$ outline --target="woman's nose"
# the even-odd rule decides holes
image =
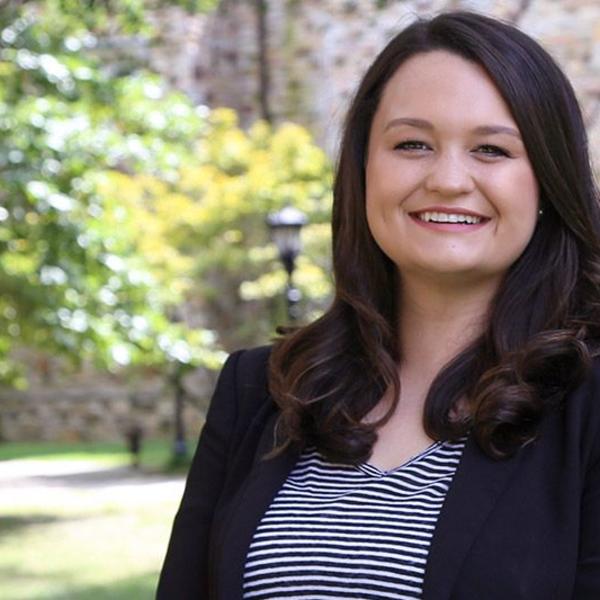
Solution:
[[[446,196],[451,196],[464,194],[473,191],[474,187],[474,180],[466,158],[448,153],[440,155],[438,159],[431,162],[429,171],[427,174],[425,184],[427,191],[436,193]]]

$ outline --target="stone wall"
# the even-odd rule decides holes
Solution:
[[[172,388],[161,378],[154,376],[127,380],[121,377],[102,374],[88,368],[74,375],[53,376],[49,379],[39,378],[39,371],[31,370],[30,375],[30,387],[24,391],[8,389],[0,390],[0,441],[123,441],[128,428],[135,424],[141,426],[144,438],[161,438],[174,436],[174,394]],[[185,378],[186,399],[184,410],[184,420],[188,437],[195,438],[200,432],[211,391],[215,382],[216,374],[201,369]]]
[[[389,38],[419,15],[432,15],[444,9],[471,9],[512,21],[547,48],[563,67],[577,89],[586,115],[597,156],[600,152],[600,2],[592,0],[264,0],[266,28],[265,44],[267,49],[263,70],[267,74],[266,95],[269,111],[275,122],[291,119],[310,127],[320,144],[333,156],[335,152],[340,124],[349,99],[362,73]],[[196,99],[211,106],[224,105],[238,109],[243,124],[248,125],[264,112],[260,102],[261,66],[258,39],[258,20],[255,0],[223,0],[214,15],[197,18],[197,24],[172,9],[163,27],[163,42],[171,49],[167,61],[159,47],[153,64]],[[198,37],[192,45],[184,33]],[[187,52],[191,49],[197,54],[193,61]]]

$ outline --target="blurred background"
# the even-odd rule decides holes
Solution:
[[[178,0],[0,0],[0,597],[5,600],[46,599],[151,599],[184,479],[219,367],[230,350],[269,343],[278,325],[311,321],[327,307],[332,291],[329,245],[332,174],[340,126],[349,99],[365,68],[389,38],[419,15],[432,15],[444,9],[468,8],[510,20],[541,42],[561,64],[576,87],[588,125],[596,170],[600,151],[600,4],[595,0]]]

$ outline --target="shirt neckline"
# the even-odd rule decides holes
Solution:
[[[356,465],[357,468],[364,473],[371,476],[381,477],[393,474],[409,466],[427,456],[439,447],[443,445],[443,441],[439,440],[434,442],[417,454],[409,458],[401,464],[388,470],[381,469],[373,464],[366,462]]]

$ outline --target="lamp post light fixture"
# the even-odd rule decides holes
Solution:
[[[288,317],[292,322],[299,317],[297,305],[301,297],[301,293],[293,284],[293,275],[295,268],[295,261],[301,250],[300,232],[302,227],[307,223],[307,217],[303,212],[288,205],[279,211],[268,215],[267,223],[271,231],[272,238],[278,249],[280,259],[288,275],[286,287],[286,297]]]

